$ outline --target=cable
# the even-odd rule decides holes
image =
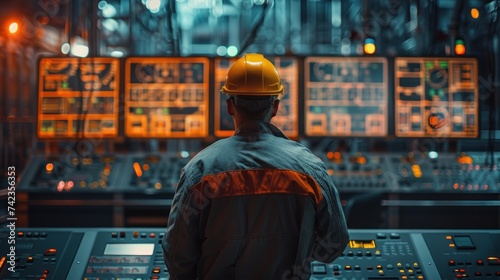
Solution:
[[[491,171],[493,170],[494,162],[495,143],[496,121],[496,95],[495,81],[496,77],[496,65],[494,44],[493,39],[496,33],[498,12],[499,0],[494,3],[495,6],[492,12],[492,18],[488,27],[487,43],[489,41],[488,48],[488,64],[489,74],[491,77],[492,84],[486,86],[489,93],[490,102],[489,115],[488,142],[488,148],[486,160],[486,165],[489,165]]]
[[[263,10],[255,25],[253,26],[251,30],[241,44],[242,46],[239,51],[237,56],[239,56],[252,44],[256,37],[259,29],[263,24],[266,16],[270,9],[273,5],[274,2],[270,4],[268,0],[263,4]]]
[[[176,8],[175,1],[169,1],[167,5],[166,6],[167,26],[168,31],[170,36],[171,37],[166,40],[170,41],[171,46],[172,50],[172,55],[178,55],[179,53],[180,48],[179,41],[176,37],[173,27],[173,21],[175,17],[172,16],[176,14]]]

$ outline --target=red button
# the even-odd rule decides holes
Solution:
[[[453,266],[454,264],[455,266],[455,260],[449,260],[449,265]]]

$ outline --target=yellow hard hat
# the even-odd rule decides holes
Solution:
[[[261,54],[257,54],[247,54],[239,59],[232,65],[228,71],[225,82],[221,90],[222,93],[230,95],[263,96],[273,96],[283,94],[283,87],[277,70],[274,65]]]

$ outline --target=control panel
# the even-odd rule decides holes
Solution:
[[[42,229],[23,229],[16,232],[13,245],[7,244],[7,236],[12,233],[5,231],[1,232],[0,246],[2,254],[0,258],[0,278],[5,280],[20,279],[42,279],[46,280],[77,279],[95,280],[136,279],[149,279],[166,280],[168,275],[163,259],[161,245],[164,229],[102,229],[98,230],[84,229],[61,230],[46,228]]]
[[[127,171],[122,173],[126,181],[122,189],[127,192],[142,192],[146,193],[165,192],[175,193],[174,192],[179,179],[181,169],[187,164],[190,158],[188,152],[183,153],[167,154],[135,155],[129,157],[126,165]]]
[[[398,154],[356,153],[352,154],[329,151],[316,154],[324,161],[331,177],[339,191],[358,192],[374,191],[395,192],[441,192],[464,193],[498,193],[500,189],[500,156],[495,156],[489,164],[485,153],[463,153],[459,155],[451,154],[416,153]],[[159,192],[173,193],[182,169],[194,155],[187,152],[173,153],[135,154],[85,157],[69,156],[46,157],[40,156],[32,158],[19,185],[19,190],[31,192],[107,191],[153,193]]]
[[[451,154],[418,153],[398,154],[375,154],[371,153],[365,154],[360,153],[350,154],[330,151],[319,155],[326,164],[330,175],[340,192],[345,191],[364,191],[409,192],[441,192],[464,193],[498,193],[500,189],[500,175],[498,171],[500,164],[500,157],[495,157],[493,163],[487,164],[486,154],[475,153],[455,155]]]
[[[415,154],[410,154],[402,156],[393,156],[391,160],[393,171],[397,178],[397,185],[400,190],[425,191],[464,193],[477,192],[498,192],[500,189],[500,183],[498,171],[498,167],[500,163],[500,158],[496,157],[493,163],[487,164],[486,155],[477,153],[454,155],[447,154],[434,157],[423,154],[419,156]]]
[[[86,267],[77,266],[70,272],[75,275],[81,275],[83,269],[84,280],[93,280],[132,279],[165,279],[168,274],[163,258],[163,252],[160,244],[165,230],[140,229],[136,230],[125,229],[115,231],[111,230],[92,232],[90,236],[95,237],[91,249],[81,253],[82,260],[86,260]]]
[[[119,279],[152,279],[167,280],[169,275],[163,259],[161,244],[165,229],[161,228],[113,228],[85,229],[81,228],[67,229],[34,228],[29,229],[23,228],[10,232],[2,228],[0,242],[0,278],[5,280],[20,279],[68,279],[104,280]],[[500,279],[500,230],[350,230],[350,240],[342,255],[332,263],[311,262],[311,280],[345,279],[369,280],[374,279]],[[15,240],[15,244],[8,244],[8,240]]]
[[[60,192],[64,193],[71,192],[103,192],[116,190],[119,187],[122,167],[124,161],[122,157],[113,155],[97,156],[62,155],[60,156],[37,156],[32,158],[27,169],[23,175],[20,189],[28,190],[31,192]]]
[[[387,172],[390,168],[387,158],[379,155],[365,155],[360,153],[352,155],[345,154],[330,151],[325,154],[320,156],[326,164],[328,172],[339,191],[343,190],[363,192],[370,191],[387,191],[391,189],[390,180],[390,174]]]
[[[14,231],[8,231],[3,228],[0,232],[0,279],[8,280],[15,279],[64,279],[69,275],[69,271],[73,260],[81,244],[84,233],[70,230],[36,229],[25,229]]]
[[[500,232],[460,231],[439,231],[429,230],[425,231],[355,230],[350,232],[350,241],[342,255],[332,263],[313,262],[311,265],[312,279],[355,279],[359,280],[382,279],[500,279]]]
[[[500,195],[500,156],[496,155],[493,160],[484,153],[450,154],[348,153],[325,151],[315,153],[324,161],[330,175],[340,194],[346,215],[352,228],[372,228],[479,229],[497,228],[500,224],[498,208]],[[195,154],[179,149],[184,152],[143,153],[109,156],[98,156],[81,158],[68,156],[48,157],[33,157],[17,186],[18,201],[24,205],[20,226],[45,227],[61,226],[112,227],[161,227],[165,224],[182,169]],[[84,218],[90,213],[98,213],[94,220]],[[490,219],[477,219],[484,213],[490,213]],[[63,206],[66,211],[59,211]],[[56,216],[60,219],[48,218]],[[419,207],[417,212],[414,207]]]

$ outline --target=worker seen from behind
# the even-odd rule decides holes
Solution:
[[[323,162],[302,145],[289,139],[269,121],[277,114],[283,89],[278,72],[272,63],[260,54],[246,54],[232,65],[228,71],[225,83],[220,91],[227,96],[227,113],[234,119],[235,131],[233,136],[217,141],[201,151],[183,168],[172,204],[165,236],[162,243],[165,260],[171,279],[203,279],[207,280],[246,279],[310,279],[311,261],[333,262],[343,251],[348,241],[348,231],[337,191]]]

